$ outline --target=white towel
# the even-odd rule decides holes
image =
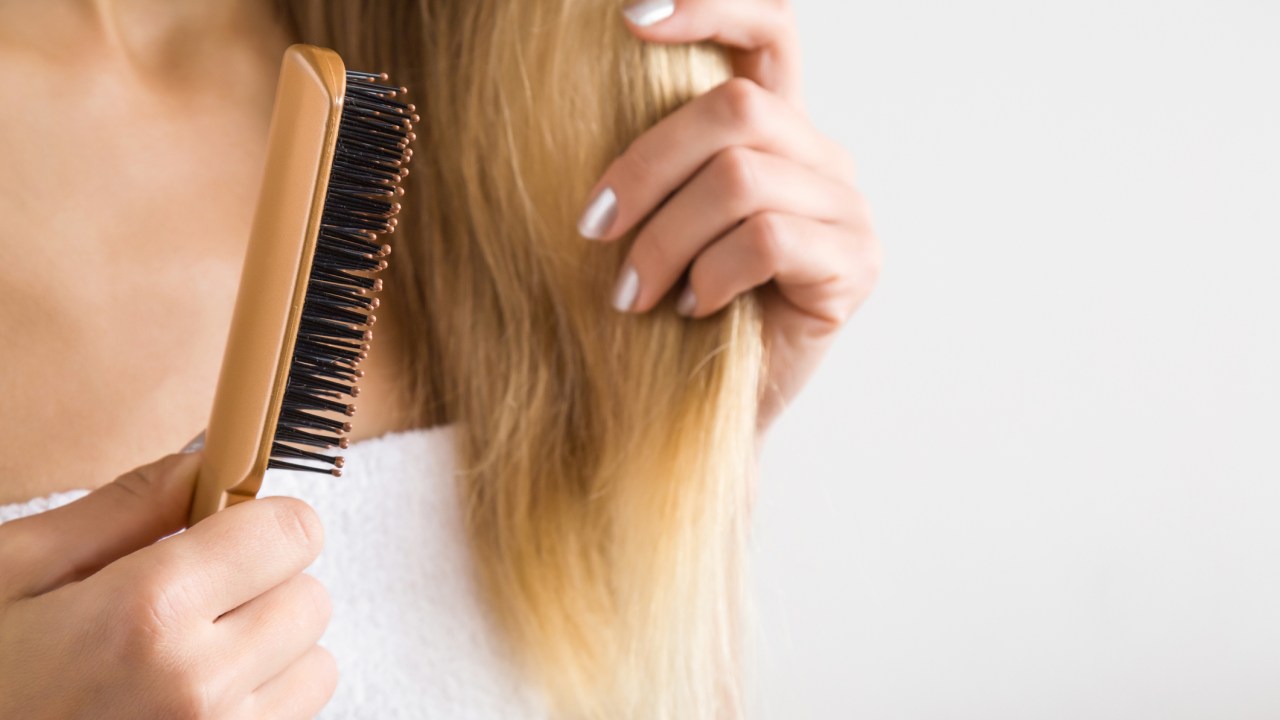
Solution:
[[[342,675],[335,696],[320,717],[328,720],[412,718],[487,720],[497,718],[539,718],[548,715],[538,694],[520,678],[506,656],[501,639],[485,614],[473,581],[457,492],[452,428],[446,427],[392,434],[356,443],[343,452],[346,460],[343,478],[311,473],[272,470],[267,475],[262,495],[291,495],[305,500],[317,510],[325,526],[325,549],[309,571],[325,584],[333,599],[334,616],[322,643],[335,655]],[[72,491],[18,505],[0,506],[0,522],[50,509],[82,497],[86,491]]]

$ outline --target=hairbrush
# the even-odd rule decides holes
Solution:
[[[188,524],[193,524],[225,507],[255,497],[268,468],[340,474],[344,459],[331,451],[347,447],[361,362],[367,355],[382,283],[375,275],[386,267],[390,246],[379,242],[379,235],[394,232],[413,133],[414,106],[397,100],[406,90],[387,85],[387,75],[347,70],[337,52],[308,45],[293,45],[284,54],[272,116],[263,179],[206,436]]]

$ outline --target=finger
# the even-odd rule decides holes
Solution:
[[[674,111],[634,141],[605,171],[591,194],[592,199],[579,224],[579,231],[586,238],[610,240],[620,237],[654,209],[710,159],[727,148],[738,146],[785,157],[836,178],[837,173],[831,162],[844,156],[842,149],[820,134],[797,112],[750,80],[732,79]]]
[[[685,271],[701,250],[747,217],[763,212],[771,212],[808,217],[823,221],[836,221],[849,212],[852,192],[847,185],[834,181],[788,159],[741,147],[723,150],[703,168],[647,221],[635,240],[628,257],[629,268],[637,273],[638,289],[630,310],[643,313],[656,305]]]
[[[322,584],[311,575],[301,574],[293,577],[218,619],[214,626],[229,647],[227,655],[236,658],[235,673],[243,692],[249,693],[293,664],[320,640],[330,619],[332,607],[328,594]]]
[[[687,43],[708,40],[724,45],[736,51],[733,56],[735,74],[751,79],[772,92],[778,93],[798,107],[800,102],[800,72],[798,46],[794,19],[790,4],[782,0],[635,0],[623,10],[633,33],[647,41],[665,43]]]
[[[162,584],[167,598],[184,603],[179,609],[194,618],[210,622],[303,571],[318,555],[323,543],[323,532],[318,516],[305,502],[289,497],[268,497],[237,504],[206,519],[181,534],[116,561],[85,582],[109,585],[107,592],[128,592],[130,586],[143,577]]]
[[[740,226],[711,245],[695,260],[690,270],[688,284],[678,303],[681,313],[694,317],[705,317],[723,308],[737,296],[773,280],[780,294],[805,314],[829,324],[840,324],[851,314],[866,291],[864,277],[875,270],[858,261],[858,245],[849,228],[804,217],[767,212],[752,216]]]
[[[171,455],[130,472],[70,504],[33,516],[0,525],[0,578],[5,578],[3,592],[16,597],[28,597],[41,594],[92,574],[113,561],[183,528],[200,459],[199,453]]]
[[[322,647],[315,645],[300,658],[282,672],[268,681],[247,697],[244,718],[268,718],[283,720],[300,720],[313,718],[322,710],[332,696],[338,682],[338,671],[336,662],[332,654]]]

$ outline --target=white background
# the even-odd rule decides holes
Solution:
[[[854,150],[887,252],[883,280],[804,395],[776,427],[766,454],[754,537],[760,656],[756,693],[765,718],[1211,720],[1280,719],[1280,3],[1270,0],[1012,2],[795,0],[805,50],[807,93],[814,122]]]

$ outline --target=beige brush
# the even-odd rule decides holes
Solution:
[[[379,235],[393,232],[413,136],[414,107],[396,100],[405,90],[385,85],[387,75],[348,71],[335,51],[296,44],[285,52],[276,93],[263,181],[206,436],[203,463],[197,478],[189,525],[225,507],[255,497],[269,468],[312,471],[340,475],[343,459],[326,451],[346,446],[360,365],[367,353],[381,281],[373,277],[384,268],[391,246],[378,243]]]

